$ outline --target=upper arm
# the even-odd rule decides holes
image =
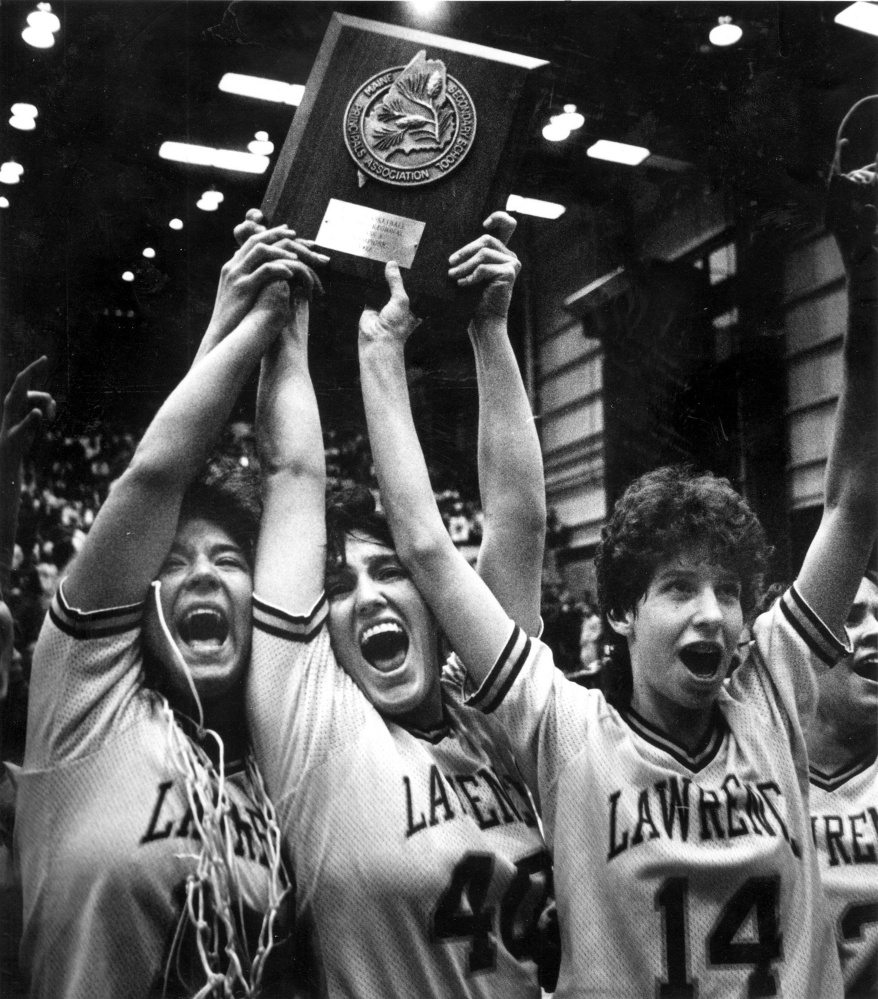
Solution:
[[[493,666],[509,638],[512,628],[510,618],[492,591],[445,534],[420,550],[397,551],[409,570],[421,594],[429,605],[452,648],[464,664],[476,684],[481,684]]]
[[[864,530],[859,514],[843,506],[826,507],[816,535],[808,549],[802,568],[796,581],[796,587],[804,598],[835,636],[845,639],[844,623],[868,563],[871,535]]]
[[[323,590],[326,544],[325,507],[326,472],[320,417],[307,363],[307,349],[304,332],[307,315],[301,314],[298,338],[283,338],[266,356],[261,370],[257,404],[257,436],[263,475],[263,512],[255,568],[255,590],[260,597],[282,608],[302,614],[314,605]]]
[[[141,467],[135,458],[132,464],[114,485],[80,551],[71,564],[65,590],[71,605],[87,611],[138,603],[143,600],[151,581],[155,578],[170,548],[176,528],[182,495],[163,475]]]
[[[486,524],[477,562],[478,573],[511,619],[530,635],[537,635],[540,625],[541,591],[545,527],[530,529],[514,519]]]
[[[263,487],[263,511],[256,557],[254,589],[260,597],[282,608],[301,614],[312,607],[322,592],[325,566],[326,543],[324,486],[314,477],[275,473],[266,477]]]

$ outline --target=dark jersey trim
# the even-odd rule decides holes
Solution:
[[[622,718],[636,734],[656,748],[664,752],[693,773],[697,773],[704,769],[716,756],[722,744],[728,729],[725,719],[718,707],[714,706],[708,729],[699,745],[691,752],[683,745],[647,721],[631,707],[619,711]]]
[[[878,752],[873,749],[866,753],[863,757],[851,764],[847,764],[832,773],[825,773],[816,768],[813,764],[809,767],[809,779],[811,784],[825,791],[831,792],[836,790],[874,765],[878,756]]]

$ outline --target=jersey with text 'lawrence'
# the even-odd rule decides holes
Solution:
[[[20,777],[15,832],[24,892],[24,933],[21,952],[33,999],[92,999],[98,997],[190,996],[206,981],[189,937],[173,947],[185,903],[186,878],[194,871],[199,842],[181,776],[168,751],[167,726],[155,694],[143,686],[139,634],[142,605],[85,613],[68,606],[61,588],[55,598],[34,654],[25,765]],[[244,772],[229,777],[236,866],[246,931],[258,931],[268,896],[269,877],[264,847],[266,833]],[[271,996],[292,995],[283,979]]]
[[[846,995],[850,997],[878,996],[878,761],[873,753],[832,774],[823,773],[812,765],[810,798],[812,834],[818,853],[824,888],[839,948]]]
[[[600,693],[572,685],[553,665],[550,651],[515,628],[496,666],[472,699],[508,732],[525,775],[541,802],[547,839],[553,853],[562,950],[558,997],[734,997],[786,996],[822,998],[840,995],[841,983],[834,943],[825,916],[807,809],[807,759],[799,718],[813,709],[815,659],[834,660],[842,647],[793,591],[756,623],[754,652],[721,693],[709,732],[693,753],[630,711],[622,713],[608,705]]]
[[[410,731],[382,718],[333,658],[322,600],[309,615],[293,616],[254,597],[254,645],[248,692],[248,719],[258,759],[277,810],[295,872],[297,915],[311,930],[327,996],[438,999],[453,997],[538,997],[536,924],[551,884],[549,860],[527,792],[502,741],[491,737],[483,715],[462,705],[462,675],[449,670],[443,680],[444,722],[432,731]]]

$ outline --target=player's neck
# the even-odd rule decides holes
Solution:
[[[643,719],[680,745],[691,751],[695,750],[703,741],[712,723],[713,715],[713,705],[695,709],[684,707],[670,700],[657,695],[649,696],[639,696],[636,687],[632,697],[631,706]]]
[[[806,732],[806,739],[810,764],[824,773],[833,773],[860,759],[868,753],[875,753],[878,748],[878,728],[873,724],[865,725],[860,728],[853,728],[848,724],[839,724],[839,720],[818,710]]]

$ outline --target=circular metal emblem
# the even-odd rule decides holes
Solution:
[[[349,152],[363,174],[396,186],[423,185],[437,180],[457,167],[472,147],[476,130],[476,111],[471,97],[461,83],[448,74],[442,60],[427,60],[423,49],[405,66],[392,67],[377,74],[365,82],[353,96],[345,112],[344,137]]]

